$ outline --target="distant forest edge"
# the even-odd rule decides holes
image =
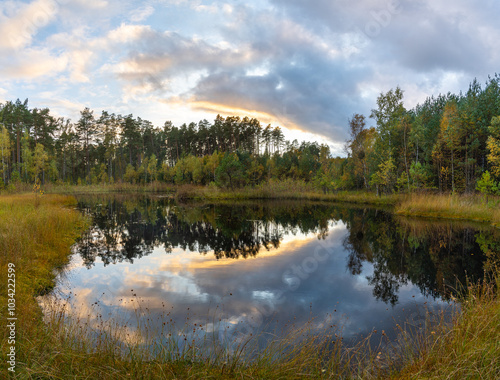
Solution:
[[[328,145],[312,142],[285,141],[280,127],[264,126],[257,119],[217,116],[213,123],[206,120],[177,127],[167,120],[161,128],[139,117],[116,115],[103,111],[99,117],[86,107],[77,122],[52,116],[49,109],[29,109],[28,100],[0,103],[0,188],[15,189],[15,183],[46,183],[91,184],[124,182],[145,184],[156,181],[177,184],[214,185],[233,188],[258,185],[272,179],[281,180],[291,179],[308,183],[323,192],[357,189],[373,190],[379,193],[408,192],[424,189],[434,189],[443,192],[472,192],[476,190],[490,194],[500,194],[500,76],[496,74],[482,86],[474,79],[466,93],[441,95],[429,98],[411,110],[404,107],[402,90],[398,87],[378,97],[377,106],[368,117],[375,121],[375,127],[367,127],[366,115],[354,114],[348,122],[350,137],[345,146],[348,157],[332,157]]]

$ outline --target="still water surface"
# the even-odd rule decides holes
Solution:
[[[446,222],[434,222],[396,217],[385,211],[358,207],[296,202],[254,202],[218,204],[177,204],[170,200],[156,197],[127,197],[117,196],[80,196],[78,208],[92,218],[92,226],[75,246],[71,264],[61,276],[54,294],[59,305],[64,304],[69,317],[87,321],[97,330],[106,322],[126,324],[130,334],[127,339],[140,342],[145,337],[144,328],[150,336],[167,331],[189,339],[201,339],[206,332],[219,339],[237,339],[264,331],[281,331],[285,325],[299,328],[308,322],[311,329],[321,329],[328,325],[337,325],[345,339],[353,342],[375,330],[391,334],[397,322],[423,322],[426,312],[435,313],[445,308],[460,285],[482,277],[485,257],[481,249],[496,238],[496,232],[483,226]],[[42,303],[48,308],[46,298]]]

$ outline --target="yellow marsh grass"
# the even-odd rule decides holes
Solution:
[[[215,186],[206,186],[184,185],[175,187],[175,198],[180,201],[191,199],[210,201],[230,200],[237,199],[241,200],[246,199],[289,199],[313,201],[319,201],[340,202],[377,205],[392,205],[396,203],[401,196],[396,194],[390,195],[378,196],[374,193],[362,191],[357,192],[353,191],[345,191],[330,193],[324,193],[314,188],[312,184],[299,180],[288,179],[284,180],[271,180],[254,187],[249,186],[233,190],[219,188]]]
[[[0,307],[2,316],[7,315],[7,270],[9,262],[15,265],[16,295],[16,337],[17,361],[20,367],[29,362],[31,357],[40,359],[40,356],[32,355],[35,347],[40,348],[40,353],[45,350],[39,346],[40,339],[44,340],[45,333],[41,319],[41,312],[34,297],[51,290],[54,285],[54,276],[53,269],[62,267],[68,261],[71,245],[88,224],[80,213],[67,207],[76,203],[74,198],[63,196],[42,196],[37,199],[33,193],[23,195],[0,195],[0,271],[1,282]],[[1,355],[5,358],[8,347],[6,338],[7,330],[2,328]],[[7,373],[6,362],[2,360],[0,366],[1,374]]]
[[[500,379],[500,300],[498,296],[498,291],[500,284],[500,276],[498,272],[493,280],[482,284],[469,286],[468,291],[461,303],[462,311],[456,319],[452,327],[436,329],[434,341],[419,355],[410,359],[408,365],[394,378],[410,379]]]
[[[396,214],[439,218],[462,219],[485,222],[489,222],[496,226],[500,226],[500,197],[476,195],[446,195],[410,194],[396,206]]]

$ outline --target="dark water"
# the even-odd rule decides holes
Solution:
[[[69,317],[87,319],[96,331],[109,321],[128,327],[126,340],[145,343],[168,332],[186,340],[202,339],[208,334],[222,341],[234,341],[264,331],[281,331],[286,325],[298,328],[307,324],[312,331],[323,329],[326,325],[337,326],[346,340],[355,341],[375,330],[391,333],[397,323],[422,323],[426,313],[436,313],[446,308],[450,300],[467,281],[475,281],[483,277],[484,253],[498,237],[496,231],[480,225],[399,218],[381,210],[325,204],[292,202],[259,202],[216,204],[177,204],[163,198],[108,196],[104,197],[80,197],[78,207],[93,218],[92,227],[75,246],[72,263],[61,278],[55,294],[64,300]]]

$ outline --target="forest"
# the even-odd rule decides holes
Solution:
[[[77,122],[54,116],[48,108],[29,108],[28,99],[0,103],[0,188],[15,190],[17,183],[96,184],[110,184],[120,182],[146,184],[156,181],[174,184],[213,185],[232,189],[262,184],[267,181],[291,179],[312,184],[318,190],[326,193],[341,190],[368,190],[382,194],[417,191],[427,189],[443,192],[471,193],[477,190],[491,194],[500,193],[500,76],[496,74],[483,85],[474,79],[465,93],[431,96],[411,110],[404,107],[404,90],[398,87],[380,95],[370,115],[354,114],[346,123],[350,138],[345,143],[345,157],[332,157],[328,145],[311,142],[286,141],[280,127],[264,126],[255,118],[218,115],[212,123],[206,120],[175,126],[169,120],[161,127],[154,126],[150,121],[131,115],[118,115],[104,111],[99,115],[88,108],[83,109]]]

